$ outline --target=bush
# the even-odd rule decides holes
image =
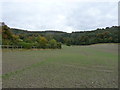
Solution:
[[[71,46],[71,44],[69,43],[65,44],[68,46]]]
[[[61,43],[57,43],[57,48],[60,49],[62,48],[62,44]]]
[[[21,42],[17,45],[24,47],[23,48],[29,49],[32,48],[33,45],[31,43]]]
[[[55,39],[51,39],[49,42],[49,43],[50,48],[54,48],[53,49],[57,48],[57,43]]]

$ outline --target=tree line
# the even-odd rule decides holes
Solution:
[[[32,31],[22,30],[20,29],[10,28],[6,25],[2,25],[2,36],[3,44],[6,45],[21,45],[25,47],[23,48],[32,48],[34,46],[40,48],[61,48],[61,45],[64,44],[69,46],[72,45],[88,45],[100,43],[119,43],[120,41],[120,40],[118,35],[120,34],[119,29],[120,31],[120,26],[115,26],[103,28],[99,28],[95,30],[87,31],[83,31],[68,33],[60,31]]]
[[[8,45],[23,46],[21,47],[29,49],[32,48],[43,48],[44,49],[48,48],[57,49],[55,48],[61,49],[61,43],[56,41],[55,39],[52,39],[54,38],[47,40],[49,39],[45,39],[47,38],[38,34],[36,35],[32,34],[32,35],[19,34],[15,34],[11,31],[13,30],[7,26],[8,25],[2,24],[2,45]]]

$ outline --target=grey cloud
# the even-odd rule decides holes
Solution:
[[[99,27],[103,27],[117,25],[118,14],[117,9],[117,3],[115,2],[64,2],[60,1],[58,2],[27,2],[6,2],[2,3],[2,20],[7,24],[12,27],[23,28],[23,29],[34,30],[46,30],[50,29],[61,30],[69,32],[76,30],[86,30],[95,29]]]
[[[68,25],[70,26],[74,26],[74,28],[79,29],[84,29],[82,30],[90,29],[94,29],[100,27],[104,27],[108,26],[117,25],[117,20],[118,22],[117,17],[118,17],[117,10],[117,3],[101,3],[95,2],[97,3],[84,3],[83,7],[84,5],[84,7],[81,8],[81,7],[74,10],[73,11],[70,17],[71,17],[68,22],[69,22]]]

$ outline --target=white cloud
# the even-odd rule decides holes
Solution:
[[[70,0],[71,1],[65,0],[48,0],[50,1],[43,0],[39,0],[39,2],[35,0],[30,0],[28,3],[27,0],[21,0],[21,2],[12,0],[11,1],[5,0],[2,4],[2,20],[8,25],[12,27],[20,28],[24,29],[33,30],[60,30],[70,32],[76,30],[88,30],[95,29],[99,27],[103,27],[117,25],[118,14],[117,5],[118,5],[117,2],[87,2],[89,1],[83,2],[78,2],[82,0],[74,0],[76,1]]]

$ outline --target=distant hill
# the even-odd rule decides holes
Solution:
[[[53,33],[51,34],[58,33],[65,33],[67,32],[59,31],[48,30],[46,31],[31,31],[19,29],[13,28],[11,28],[11,31],[16,34],[18,34],[22,33],[20,34],[25,33]]]
[[[9,28],[10,32],[15,35],[19,37],[19,39],[25,41],[29,38],[28,42],[32,42],[31,41],[33,40],[30,41],[30,37],[31,38],[34,38],[33,41],[36,38],[40,36],[45,37],[48,41],[52,39],[56,40],[56,41],[61,43],[64,44],[69,45],[67,46],[74,45],[87,45],[99,43],[119,43],[120,41],[118,36],[120,33],[120,26],[114,26],[110,27],[102,28],[95,29],[97,30],[87,31],[80,31],[69,33],[61,31],[31,31],[19,29],[13,28]]]
[[[45,48],[49,49],[47,48],[53,49],[57,49],[55,48],[60,49],[61,49],[61,43],[56,41],[54,38],[50,38],[49,40],[45,37],[41,35],[37,34],[34,34],[37,32],[32,32],[24,30],[17,29],[13,29],[4,24],[1,25],[2,31],[2,43],[1,43],[3,48],[9,48],[7,47],[11,48],[12,47],[17,48],[15,47],[20,48],[28,48],[26,49],[35,48],[40,48],[47,49]]]

